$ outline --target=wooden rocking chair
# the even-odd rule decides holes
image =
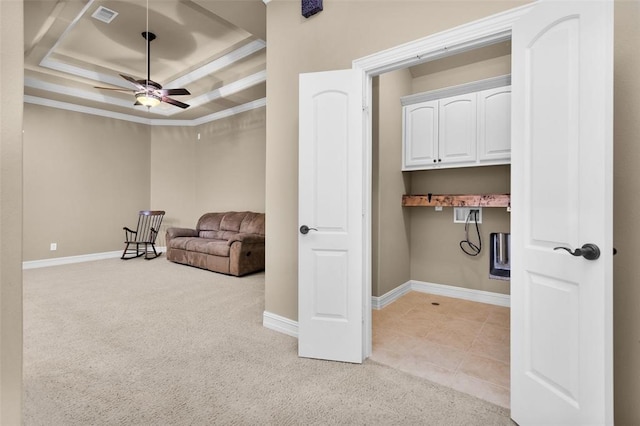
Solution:
[[[161,224],[165,211],[140,211],[138,220],[137,229],[134,231],[126,227],[122,228],[125,232],[125,242],[126,246],[123,252],[121,259],[126,260],[139,257],[144,255],[146,260],[150,260],[159,256],[163,253],[155,251],[155,241],[160,229]],[[135,248],[131,247],[133,244]]]

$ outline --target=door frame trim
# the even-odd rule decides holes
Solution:
[[[372,121],[371,108],[373,99],[372,88],[372,77],[388,72],[409,67],[511,39],[513,23],[537,4],[534,2],[413,41],[354,60],[352,64],[352,68],[363,73],[363,112],[362,116],[363,142],[363,231],[363,300],[363,359],[371,356],[372,346],[371,290],[372,280],[372,203]]]

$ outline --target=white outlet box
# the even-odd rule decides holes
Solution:
[[[57,249],[57,243],[51,243],[50,246],[50,250],[52,251],[56,251]]]
[[[441,206],[435,206],[435,211],[442,211],[443,209],[443,207]]]
[[[466,223],[468,219],[469,223],[482,223],[482,207],[454,207],[454,223]],[[475,211],[476,213],[475,218],[474,215],[468,216]]]

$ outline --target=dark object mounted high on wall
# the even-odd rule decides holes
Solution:
[[[323,0],[301,0],[302,15],[306,18],[308,18],[313,15],[314,15],[323,10]]]

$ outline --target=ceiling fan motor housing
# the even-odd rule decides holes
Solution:
[[[135,80],[141,85],[146,87],[146,90],[158,90],[162,89],[162,86],[158,83],[151,80]]]

